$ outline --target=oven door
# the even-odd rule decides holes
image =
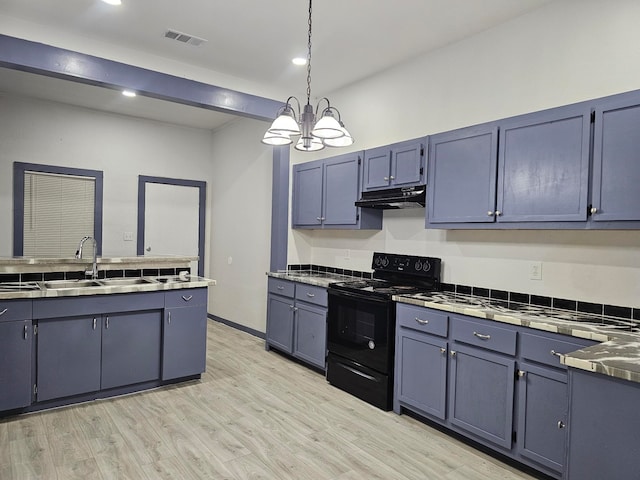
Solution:
[[[394,302],[388,299],[382,299],[365,294],[352,293],[328,288],[328,317],[327,348],[330,352],[384,374],[390,374],[392,367],[393,352],[395,329],[395,313]]]

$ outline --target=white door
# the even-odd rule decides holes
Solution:
[[[146,183],[145,190],[144,254],[153,256],[170,255],[199,256],[199,188],[190,186],[170,185],[158,183]],[[191,270],[193,274],[198,274],[198,262],[194,260],[191,264]]]

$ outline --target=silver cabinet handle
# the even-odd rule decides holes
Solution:
[[[502,214],[502,212],[498,210],[496,210],[495,213],[496,216],[501,216]]]
[[[93,327],[92,325],[93,330],[96,330],[97,326],[97,320],[94,316],[93,321]]]
[[[25,341],[28,337],[28,327],[26,324],[24,327],[24,332],[23,334]]]
[[[457,352],[452,350],[451,352],[450,350],[450,353],[451,357],[455,357]]]
[[[294,310],[293,309],[295,308],[294,305],[289,305],[290,309]]]
[[[307,296],[311,298],[315,297],[315,294],[311,293],[306,293]]]
[[[557,425],[558,429],[562,429],[566,426],[564,422],[560,420],[561,421],[558,421]]]
[[[169,310],[168,315],[168,323],[170,326],[171,322],[171,313]]]
[[[473,334],[475,336],[483,340],[488,340],[492,337],[489,335],[485,334],[481,334],[474,331]]]
[[[598,211],[599,210],[595,207],[593,207],[590,209],[590,213],[593,214],[597,213]]]
[[[443,355],[446,351],[447,350],[443,347],[440,348],[441,353],[443,353]]]
[[[494,214],[494,212],[492,211],[488,211],[487,214],[489,216],[493,216]]]
[[[425,325],[429,323],[429,320],[424,320],[417,317],[415,317],[415,321],[422,325]]]
[[[390,180],[394,180],[396,178],[394,176],[390,176],[389,178]]]
[[[294,307],[293,310],[295,312],[297,312],[299,309],[296,307]]]
[[[389,181],[389,177],[383,177],[385,181]]]
[[[187,295],[189,296],[182,295],[182,299],[187,302],[191,300],[194,297],[191,295]]]
[[[317,220],[320,221],[324,221],[325,219],[325,217],[317,217]]]
[[[277,288],[276,286],[277,290],[282,290],[280,291],[284,290],[284,287],[283,286],[277,286]]]
[[[4,309],[0,312],[0,316],[4,315],[8,310],[6,307],[5,309]]]
[[[558,352],[554,351],[556,350],[552,350],[551,349],[550,354],[554,356],[561,357],[562,354]]]
[[[526,371],[518,370],[517,374],[518,376],[518,377],[522,378],[522,377],[526,376]]]
[[[105,328],[108,329],[109,327],[109,318],[108,316],[106,317]]]

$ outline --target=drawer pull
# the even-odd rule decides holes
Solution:
[[[474,331],[473,334],[475,336],[480,339],[484,340],[488,340],[492,337],[489,335],[485,334],[481,334]]]
[[[109,329],[109,318],[108,316],[106,317],[105,328],[108,329]]]
[[[311,298],[315,297],[315,294],[311,293],[306,293],[307,296]]]
[[[455,357],[457,352],[452,350],[451,352],[450,350],[450,353],[451,357]]]
[[[93,327],[92,325],[93,330],[96,330],[97,326],[97,320],[95,316],[93,319]]]
[[[562,429],[565,428],[566,425],[565,424],[563,421],[558,421],[558,425],[557,423],[558,429]]]
[[[182,299],[187,302],[191,300],[194,297],[191,295],[187,295],[189,296],[182,295]]]
[[[429,322],[429,320],[424,320],[417,317],[415,317],[415,321],[422,325],[427,325]]]
[[[442,354],[445,354],[446,350],[444,347],[441,347],[440,350]]]
[[[24,339],[26,340],[28,337],[28,327],[26,324],[24,327]]]
[[[551,349],[550,354],[554,356],[561,357],[562,354],[558,352],[554,351],[556,350],[552,350]]]
[[[526,371],[518,370],[517,373],[518,377],[522,378],[523,377],[526,375]]]
[[[6,308],[0,312],[0,316],[1,316],[7,312],[9,310]]]
[[[280,291],[284,290],[284,286],[277,286],[277,288],[276,286],[277,290],[282,290]]]

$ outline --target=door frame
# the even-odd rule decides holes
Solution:
[[[145,228],[145,208],[146,186],[149,183],[161,184],[179,186],[194,187],[199,189],[199,216],[198,239],[198,276],[204,276],[205,244],[206,201],[206,182],[193,180],[180,179],[139,175],[138,186],[138,211],[137,234],[137,255],[144,255],[144,248],[145,240],[144,236]]]

